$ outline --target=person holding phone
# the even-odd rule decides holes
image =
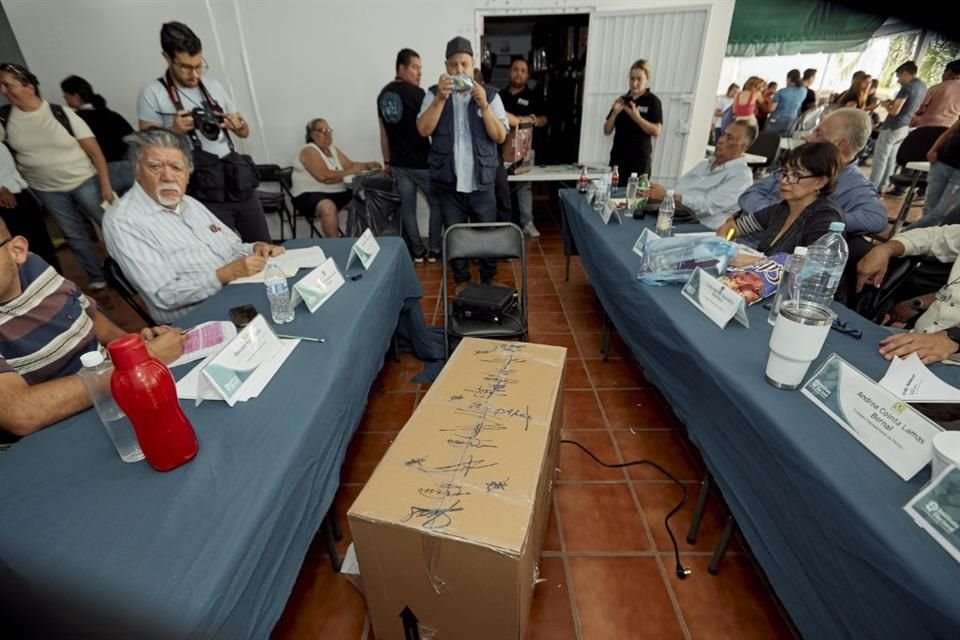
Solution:
[[[192,165],[191,148],[184,137],[166,129],[152,129],[127,136],[131,163],[135,170],[137,182],[105,216],[103,230],[108,251],[144,299],[153,318],[161,323],[174,321],[221,288],[236,279],[257,274],[265,268],[268,257],[283,254],[284,248],[264,242],[246,243],[200,202],[185,194]]]
[[[629,73],[629,92],[615,100],[606,118],[603,128],[605,135],[614,135],[613,144],[610,155],[610,166],[617,166],[619,174],[625,179],[633,173],[651,175],[652,140],[660,135],[663,129],[661,100],[648,89],[652,68],[648,60],[639,59],[631,67]]]

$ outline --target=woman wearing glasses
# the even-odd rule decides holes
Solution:
[[[333,144],[333,130],[324,118],[310,120],[306,127],[306,142],[293,163],[292,188],[296,210],[303,215],[319,220],[323,237],[338,237],[340,232],[338,214],[351,200],[351,193],[344,181],[344,177],[368,170],[381,168],[381,164],[375,161],[355,162]]]
[[[828,197],[834,190],[842,164],[841,155],[834,144],[823,142],[814,142],[801,145],[786,153],[781,168],[776,174],[779,180],[779,192],[782,200],[778,203],[750,214],[744,214],[728,221],[718,229],[717,234],[724,237],[732,230],[736,236],[754,235],[759,241],[757,249],[767,255],[779,253],[792,253],[796,246],[808,246],[828,232],[830,223],[844,220],[843,214]]]

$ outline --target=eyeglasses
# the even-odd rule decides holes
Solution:
[[[199,65],[187,65],[176,61],[172,62],[172,65],[178,68],[182,73],[187,74],[195,73],[201,76],[209,70],[209,66],[203,58]]]
[[[796,171],[792,172],[787,172],[783,170],[778,170],[774,172],[774,174],[776,181],[784,181],[788,184],[792,185],[799,184],[800,180],[813,179],[821,176],[806,175],[802,175]]]
[[[847,321],[841,322],[834,320],[830,328],[859,340],[862,338],[862,330],[858,328],[849,325]]]
[[[11,237],[9,237],[1,241],[0,242],[0,248],[1,248],[11,241],[13,238]]]
[[[331,128],[320,128],[312,130],[317,133],[328,134],[332,134],[334,130]]]
[[[143,163],[146,170],[151,174],[155,176],[160,175],[165,167],[169,169],[174,174],[178,176],[185,175],[187,170],[185,165],[180,163],[172,162],[167,163],[153,160],[148,160]]]

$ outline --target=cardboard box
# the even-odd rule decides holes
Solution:
[[[557,461],[562,417],[563,374],[566,350],[560,347],[465,338],[367,482],[348,514],[371,620],[377,640],[404,640],[417,637],[427,640],[524,640],[537,571],[536,567],[550,511],[550,494]]]

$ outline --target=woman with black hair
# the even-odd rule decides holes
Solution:
[[[106,101],[101,95],[95,93],[90,83],[82,77],[72,75],[61,81],[61,88],[65,102],[87,123],[94,135],[107,161],[112,185],[117,195],[122,195],[132,186],[134,179],[133,172],[126,156],[127,146],[123,138],[133,132],[131,125],[119,114],[108,109]]]
[[[812,142],[800,145],[785,154],[781,169],[777,171],[781,201],[767,208],[729,220],[717,230],[718,235],[725,236],[732,230],[736,236],[752,235],[759,239],[758,250],[769,256],[778,253],[792,253],[797,246],[808,246],[828,232],[831,222],[845,222],[843,214],[829,198],[836,186],[837,178],[843,166],[839,150],[834,144],[825,142]]]

